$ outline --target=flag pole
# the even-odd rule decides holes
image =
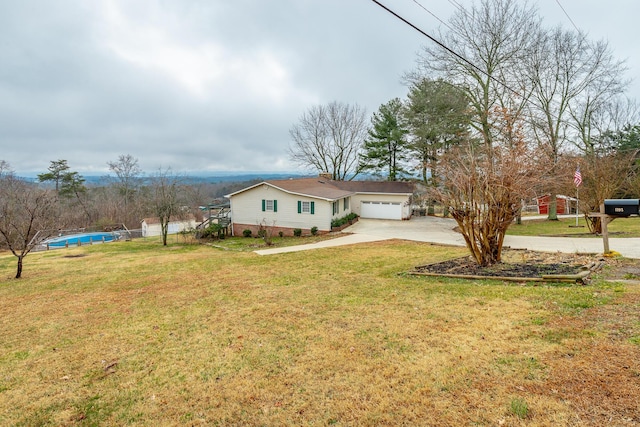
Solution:
[[[578,227],[579,213],[579,187],[582,182],[582,175],[580,171],[580,167],[578,162],[576,170],[574,174],[574,183],[576,186],[576,225],[574,226]]]
[[[576,227],[578,227],[579,211],[579,186],[577,186],[576,189]]]

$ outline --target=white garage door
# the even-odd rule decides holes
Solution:
[[[398,202],[384,202],[362,201],[361,204],[361,217],[365,218],[384,219],[393,219],[402,220],[402,205]]]

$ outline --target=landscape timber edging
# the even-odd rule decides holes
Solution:
[[[540,277],[522,277],[500,276],[467,275],[463,274],[439,273],[425,272],[411,271],[406,274],[418,276],[428,276],[478,280],[494,280],[520,282],[583,282],[591,273],[591,271],[587,270],[573,275],[544,275]]]

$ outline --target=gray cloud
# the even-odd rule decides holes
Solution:
[[[106,173],[106,162],[124,154],[132,154],[148,172],[167,166],[177,171],[266,170],[291,170],[296,167],[287,161],[288,131],[309,106],[335,100],[363,105],[371,113],[394,96],[403,97],[407,91],[400,81],[402,74],[413,67],[416,50],[428,41],[369,1],[291,0],[268,2],[257,0],[164,2],[157,0],[57,0],[29,0],[5,3],[0,19],[0,155],[19,172],[43,172],[51,160],[66,159],[73,169],[88,174]],[[411,1],[386,2],[429,32],[440,24]],[[575,21],[586,26],[600,18],[595,12],[585,15],[582,0],[564,0],[565,9],[576,12]],[[424,4],[445,20],[454,7],[444,1],[439,5]],[[548,6],[542,12],[562,21],[561,11]],[[611,22],[611,44],[622,35],[613,32],[625,26]],[[634,15],[628,10],[616,18]],[[634,2],[628,8],[639,9]]]

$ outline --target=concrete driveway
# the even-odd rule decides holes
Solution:
[[[358,233],[374,236],[464,246],[465,242],[462,236],[453,230],[458,224],[452,219],[433,217],[415,217],[407,221],[397,221],[364,219],[344,230],[345,232]],[[579,253],[602,253],[604,249],[602,238],[579,237],[574,238],[562,237],[506,236],[504,245],[511,248],[550,252]],[[616,251],[629,258],[640,258],[640,238],[609,238],[610,250]]]
[[[362,219],[342,231],[349,233],[370,235],[386,239],[400,239],[443,244],[460,246],[464,246],[465,242],[461,234],[452,230],[458,225],[453,219],[426,216],[424,217],[413,217],[412,219],[403,221],[390,220]]]
[[[414,217],[410,220],[405,221],[385,220],[361,219],[355,224],[343,230],[345,236],[314,244],[261,250],[255,252],[263,255],[353,244],[391,239],[399,239],[459,246],[465,246],[465,242],[461,235],[453,230],[456,226],[456,222],[452,219],[428,217]],[[602,253],[604,249],[602,238],[531,237],[527,236],[506,236],[504,245],[511,248],[550,252],[579,253]],[[640,238],[609,238],[610,250],[616,251],[628,258],[640,258]]]

